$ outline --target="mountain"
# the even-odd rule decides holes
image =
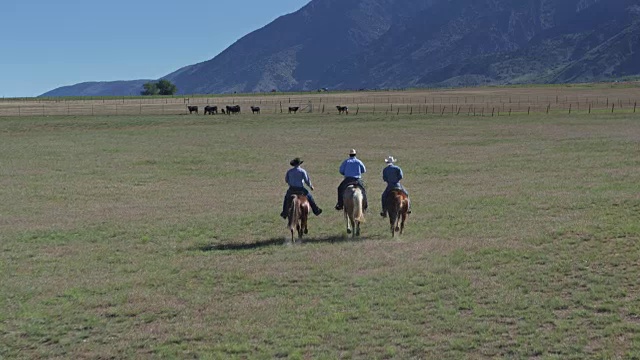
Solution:
[[[638,50],[640,31],[640,0],[313,0],[298,11],[281,17],[264,27],[245,36],[212,59],[198,64],[186,66],[163,77],[175,83],[182,94],[248,92],[313,90],[322,87],[335,89],[386,88],[487,85],[527,83],[555,83],[600,81],[640,75],[640,56]],[[113,93],[116,88],[105,84],[102,91]],[[86,90],[77,87],[78,95]]]
[[[143,88],[143,84],[153,80],[133,80],[129,81],[94,82],[86,82],[68,86],[60,87],[40,95],[42,97],[54,97],[77,96],[120,96],[139,95]]]

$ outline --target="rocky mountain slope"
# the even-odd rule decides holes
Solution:
[[[393,88],[528,83],[553,83],[599,81],[640,75],[639,46],[640,0],[314,0],[300,10],[281,17],[264,27],[245,36],[211,60],[180,69],[164,77],[177,84],[180,94],[211,93],[313,90],[324,86],[332,89]]]

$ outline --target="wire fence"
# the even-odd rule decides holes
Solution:
[[[198,114],[204,114],[204,106],[217,106],[219,114],[229,105],[240,105],[243,113],[251,113],[251,106],[260,108],[260,113],[302,113],[339,114],[337,106],[348,106],[348,115],[371,114],[398,115],[403,114],[490,116],[505,116],[517,114],[565,113],[569,114],[614,113],[636,113],[638,101],[630,97],[576,96],[416,96],[376,95],[362,97],[326,95],[314,96],[264,97],[190,97],[154,98],[90,99],[53,100],[49,99],[10,100],[0,100],[0,116],[94,116],[145,115],[168,115],[191,114],[187,106],[198,106]]]

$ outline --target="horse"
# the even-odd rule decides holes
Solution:
[[[348,115],[348,106],[338,106],[340,105],[336,106],[337,110],[338,110],[339,114],[346,113],[344,114]]]
[[[187,105],[187,108],[189,112],[189,114],[192,114],[194,111],[197,115],[198,113],[198,106],[191,106]]]
[[[400,236],[402,235],[408,214],[409,201],[407,195],[402,190],[394,189],[389,192],[385,200],[385,208],[387,209],[389,217],[392,236],[393,238],[398,231]]]
[[[345,190],[343,194],[344,204],[344,214],[347,225],[347,234],[352,234],[352,237],[360,236],[360,223],[364,222],[363,195],[361,187],[350,185]]]
[[[293,112],[294,114],[297,113],[298,109],[299,111],[299,107],[297,106],[295,107],[290,107],[288,108],[288,112],[291,113]]]
[[[205,115],[210,114],[210,115],[217,114],[218,112],[218,107],[216,106],[205,106],[204,111],[204,113]]]
[[[294,235],[294,228],[297,232],[298,238],[301,239],[303,235],[308,233],[308,229],[307,225],[308,215],[311,210],[309,202],[306,196],[302,194],[292,194],[290,200],[290,204],[288,214],[288,227],[291,233],[291,242],[295,242]]]
[[[252,113],[255,114],[260,114],[260,107],[255,106],[251,106]]]
[[[239,105],[234,105],[232,106],[226,106],[226,111],[228,115],[233,114],[239,114],[241,111],[241,109]]]

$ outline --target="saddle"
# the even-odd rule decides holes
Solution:
[[[361,184],[357,182],[359,181],[350,181],[345,184],[345,188],[347,188],[351,186],[359,188],[364,190],[363,186],[359,185]]]
[[[300,190],[292,190],[290,193],[291,195],[295,195],[302,196],[306,195],[304,191]]]

